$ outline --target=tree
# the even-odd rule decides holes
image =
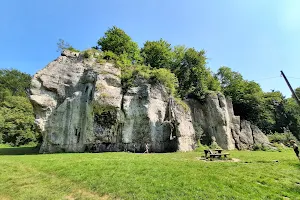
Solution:
[[[7,70],[9,69],[0,70],[0,143],[8,143],[16,146],[24,144],[31,142],[36,142],[37,134],[35,131],[33,109],[31,104],[27,96],[27,92],[30,86],[31,79],[30,75],[19,71],[15,69]]]
[[[277,91],[270,91],[272,92],[268,92],[264,93],[263,98],[263,103],[262,114],[262,119],[258,122],[258,126],[260,127],[263,132],[273,132],[283,133],[285,128],[286,128],[288,123],[284,109],[284,105],[285,99],[281,92]]]
[[[59,41],[57,43],[57,52],[61,52],[65,49],[67,49],[71,47],[71,45],[63,40],[64,39],[59,39]]]
[[[172,70],[176,75],[178,79],[179,83],[179,93],[181,97],[185,97],[188,95],[193,96],[199,99],[203,99],[205,94],[209,89],[209,85],[213,87],[214,83],[210,81],[210,85],[208,80],[213,81],[214,79],[210,72],[206,67],[206,58],[204,49],[198,52],[194,48],[190,48],[186,49],[185,47],[181,46],[177,46],[174,50],[174,56]]]
[[[31,76],[30,75],[19,71],[15,69],[4,69],[0,70],[0,98],[3,97],[5,93],[11,93],[11,95],[18,96],[26,96],[26,94],[30,86],[31,78]]]
[[[300,98],[300,87],[299,87],[295,89],[295,92],[298,98]]]
[[[63,39],[59,39],[59,41],[57,43],[57,52],[61,52],[66,49],[73,52],[80,52],[80,51],[76,49],[67,42],[66,43]]]
[[[0,108],[0,114],[3,116],[0,119],[0,130],[2,142],[12,144],[10,145],[17,146],[22,145],[31,142],[36,142],[37,137],[37,133],[35,132],[34,125],[34,118],[32,106],[28,98],[20,96],[11,96],[7,97],[5,101],[1,103]]]
[[[219,79],[221,83],[222,92],[223,92],[225,96],[230,96],[232,99],[233,106],[235,114],[239,116],[243,119],[245,119],[257,124],[262,118],[263,92],[261,88],[258,84],[253,81],[248,81],[244,80],[241,74],[237,72],[232,71],[229,67],[221,67],[218,71],[217,75],[216,75]]]
[[[99,44],[101,50],[104,51],[110,51],[119,56],[126,53],[128,55],[128,59],[129,59],[134,62],[139,61],[141,60],[139,48],[137,44],[138,43],[133,42],[130,36],[129,36],[121,29],[115,26],[112,26],[114,27],[108,29],[105,33],[105,35],[98,40],[98,46]]]
[[[153,68],[170,68],[172,60],[173,55],[172,51],[171,44],[162,39],[158,40],[160,41],[146,41],[146,42],[141,50],[141,54],[144,59],[144,63],[145,65],[149,65]]]
[[[300,108],[298,104],[296,103],[295,99],[291,98],[289,98],[285,101],[284,105],[285,113],[288,120],[287,128],[288,126],[288,128],[299,141],[300,139]]]

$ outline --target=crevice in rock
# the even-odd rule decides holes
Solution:
[[[122,93],[121,102],[120,109],[122,113],[123,113],[125,118],[127,117],[127,115],[124,108],[124,100],[125,102],[124,96],[126,95],[127,91],[123,93],[123,91],[121,91]]]
[[[220,99],[219,95],[217,95],[217,98],[220,109],[221,108],[223,107]]]
[[[255,144],[254,136],[254,132],[252,127],[251,126],[250,124],[251,133],[253,141],[253,144]]]

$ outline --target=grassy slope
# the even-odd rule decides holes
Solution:
[[[282,199],[286,197],[293,199],[300,199],[300,163],[293,154],[292,149],[285,152],[261,152],[231,151],[231,157],[242,159],[240,162],[204,162],[196,159],[201,153],[191,152],[187,153],[153,154],[114,153],[84,154],[16,155],[4,155],[0,156],[1,171],[0,176],[0,199],[105,199],[117,197],[123,199]],[[1,148],[0,154],[10,154],[9,149]],[[17,149],[11,149],[16,154],[20,154]]]

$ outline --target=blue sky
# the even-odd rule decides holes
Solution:
[[[157,40],[163,38],[173,45],[183,44],[189,47],[206,50],[209,61],[208,66],[215,72],[221,66],[227,66],[241,73],[245,79],[257,81],[262,87],[265,92],[273,89],[281,91],[286,97],[291,95],[280,73],[282,69],[290,79],[292,87],[300,87],[300,1],[296,0],[214,0],[210,1],[198,0],[113,0],[106,1],[94,0],[25,0],[2,0],[0,8],[0,68],[15,68],[28,73],[33,74],[44,67],[59,55],[56,44],[60,37],[76,48],[82,50],[96,45],[97,41],[109,27],[115,25],[126,31],[141,47],[146,40]]]

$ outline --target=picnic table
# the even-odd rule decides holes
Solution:
[[[206,158],[210,158],[211,161],[213,158],[222,158],[222,156],[225,158],[227,158],[227,155],[231,155],[228,153],[222,153],[223,149],[215,149],[214,151],[210,149],[206,149],[205,151],[204,149],[205,157]]]

